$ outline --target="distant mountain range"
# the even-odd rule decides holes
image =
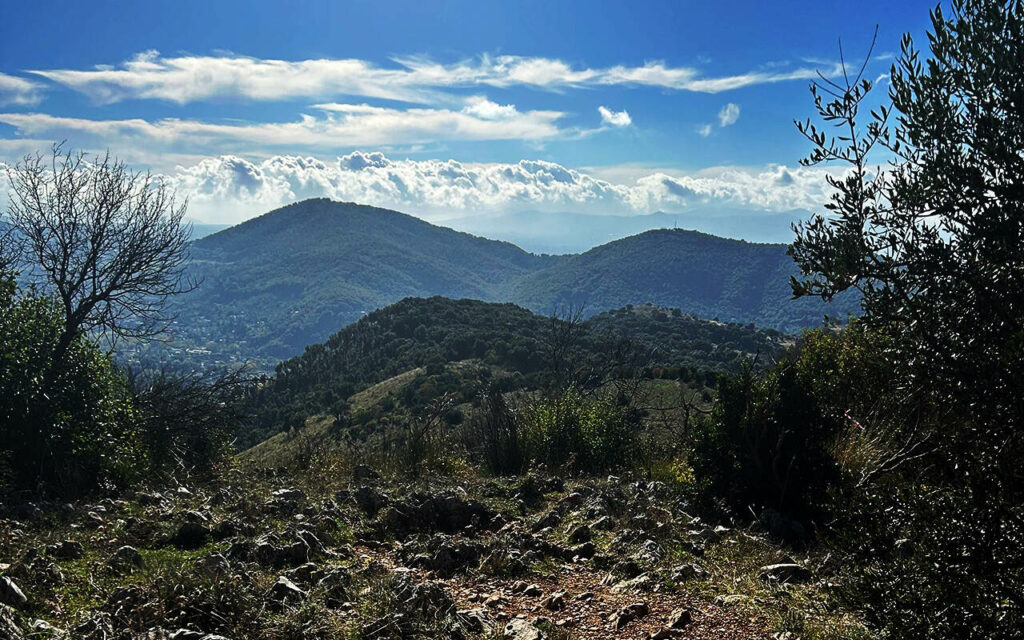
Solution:
[[[684,230],[655,230],[611,242],[577,255],[554,256],[530,254],[512,243],[490,240],[430,224],[416,217],[384,209],[317,198],[293,204],[193,242],[192,275],[204,281],[198,290],[179,300],[179,334],[215,353],[220,345],[243,344],[240,353],[279,359],[292,356],[372,311],[407,297],[441,296],[516,303],[532,311],[546,314],[583,303],[590,314],[634,304],[650,303],[709,318],[787,330],[820,324],[825,314],[843,317],[857,310],[856,300],[842,297],[828,306],[819,300],[791,301],[787,278],[797,272],[783,245],[747,243]]]
[[[221,224],[211,224],[195,222],[190,222],[190,240],[196,240],[228,228],[231,225]]]
[[[518,212],[495,216],[481,215],[443,220],[439,224],[472,234],[511,242],[524,249],[536,253],[563,254],[583,252],[600,245],[646,231],[660,229],[698,229],[711,235],[748,241],[788,244],[793,238],[791,224],[810,218],[811,213],[801,209],[779,212],[757,211],[742,211],[705,207],[677,214],[659,212],[645,215],[599,215],[551,212]]]

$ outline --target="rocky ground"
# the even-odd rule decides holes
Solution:
[[[616,477],[569,480],[538,474],[512,479],[464,478],[409,484],[379,478],[372,469],[360,466],[324,479],[279,472],[232,469],[215,482],[151,490],[89,504],[34,504],[7,498],[0,529],[0,639],[40,638],[217,640],[221,638],[513,638],[859,638],[863,632],[830,599],[828,564],[787,551],[756,532],[702,520],[665,484]]]

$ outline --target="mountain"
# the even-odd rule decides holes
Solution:
[[[842,295],[829,306],[816,299],[791,300],[789,277],[799,272],[783,245],[748,243],[685,230],[654,230],[605,244],[579,255],[567,256],[545,268],[511,282],[502,292],[502,296],[530,309],[546,311],[583,305],[596,311],[647,302],[662,306],[675,307],[699,316],[733,322],[752,322],[760,326],[791,330],[820,323],[825,313],[842,317],[857,310],[856,298]]]
[[[298,353],[372,311],[407,297],[440,296],[515,303],[538,313],[552,313],[570,304],[586,303],[587,314],[644,303],[680,308],[684,313],[787,330],[820,324],[824,312],[842,316],[856,308],[846,299],[827,307],[818,300],[791,301],[787,281],[797,271],[782,245],[755,244],[681,230],[650,231],[606,244],[579,255],[556,256],[531,254],[510,243],[486,239],[430,224],[418,218],[385,209],[319,199],[292,204],[193,242],[190,276],[203,281],[199,289],[177,300],[176,348],[215,363],[256,359],[268,365]]]
[[[677,214],[661,212],[643,215],[600,215],[554,212],[516,212],[496,216],[480,215],[444,220],[439,224],[477,235],[511,242],[531,252],[554,254],[580,253],[605,243],[654,229],[697,229],[716,236],[755,242],[789,243],[794,238],[790,225],[810,217],[810,212],[798,209],[780,212],[758,211],[740,211],[717,208],[704,207]]]
[[[417,218],[385,209],[318,199],[295,203],[196,241],[192,246],[192,276],[203,280],[203,286],[182,301],[179,323],[219,324],[235,338],[254,341],[260,349],[279,357],[290,356],[371,311],[409,296],[443,296],[493,299],[494,284],[546,267],[550,259],[530,254],[508,243],[484,239],[427,223]]]

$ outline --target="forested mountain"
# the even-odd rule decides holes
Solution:
[[[389,210],[319,199],[293,204],[192,243],[192,273],[203,285],[180,301],[178,335],[214,354],[230,348],[238,359],[257,357],[273,360],[290,357],[372,311],[407,297],[441,296],[513,303],[546,315],[569,306],[585,305],[587,315],[632,304],[652,303],[705,317],[789,330],[820,323],[824,313],[841,316],[856,309],[850,303],[827,306],[816,300],[791,301],[787,280],[796,270],[782,245],[752,244],[684,230],[651,231],[604,245],[580,255],[556,256],[530,254],[511,244],[477,237],[430,224],[417,218]]]
[[[823,314],[845,316],[856,311],[855,298],[841,297],[829,307],[814,299],[791,300],[789,277],[798,273],[784,246],[731,240],[692,231],[667,229],[650,231],[606,244],[579,255],[567,256],[546,268],[510,283],[503,296],[527,308],[541,311],[559,306],[586,304],[588,308],[598,311],[647,302],[662,306],[675,307],[699,316],[733,322],[752,322],[760,326],[791,330],[821,323]]]
[[[711,385],[718,374],[737,370],[743,359],[761,354],[768,360],[781,350],[787,335],[746,325],[702,320],[673,309],[644,306],[614,310],[571,325],[565,320],[537,315],[516,305],[433,297],[428,299],[410,298],[374,312],[331,336],[326,342],[308,347],[303,354],[278,364],[275,376],[256,394],[253,413],[260,416],[258,433],[252,436],[253,443],[278,429],[299,424],[307,417],[324,412],[339,412],[350,396],[371,385],[409,370],[471,360],[512,375],[504,382],[506,387],[535,387],[548,381],[544,377],[563,373],[585,379],[588,369],[622,366],[633,375],[677,378]],[[433,387],[428,395],[435,398],[441,390]]]
[[[212,336],[251,341],[256,350],[282,357],[293,355],[373,310],[407,297],[437,295],[494,299],[494,285],[545,266],[549,259],[528,253],[508,243],[489,240],[431,225],[415,217],[380,208],[316,199],[293,204],[199,240],[193,244],[193,276],[203,279],[203,285],[183,302],[181,323],[221,324],[221,329]]]

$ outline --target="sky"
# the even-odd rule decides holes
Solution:
[[[435,220],[525,210],[634,215],[653,212],[817,210],[827,196],[823,167],[803,168],[797,162],[809,149],[792,124],[813,114],[807,85],[819,72],[833,78],[840,72],[840,38],[846,59],[861,63],[878,26],[878,40],[865,72],[882,90],[903,32],[922,42],[932,4],[915,0],[854,2],[566,2],[253,2],[180,0],[176,2],[5,2],[0,27],[0,162],[12,163],[57,141],[88,152],[108,150],[138,168],[164,175],[190,203],[190,217],[203,222],[238,222],[299,198],[319,196],[390,207]]]

